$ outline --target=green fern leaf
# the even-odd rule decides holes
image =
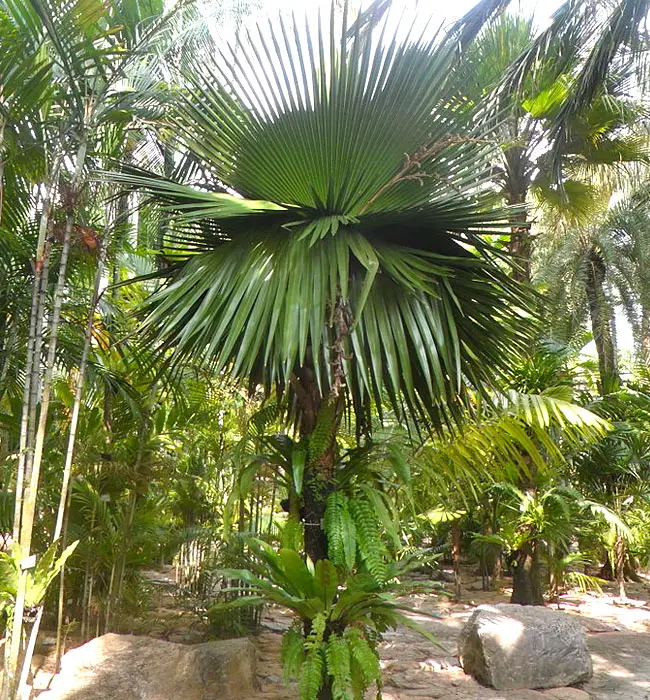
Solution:
[[[381,669],[379,663],[379,658],[375,648],[368,640],[358,628],[349,627],[345,630],[344,637],[348,642],[352,658],[358,663],[366,686],[381,679]]]
[[[284,675],[284,681],[286,685],[291,679],[299,676],[304,659],[304,639],[301,633],[294,628],[291,628],[283,634],[281,649],[281,661],[283,665]]]
[[[383,541],[379,523],[379,519],[372,504],[362,496],[349,501],[349,507],[356,527],[358,547],[363,560],[372,576],[379,582],[383,582],[386,578],[387,568],[387,548]]]
[[[316,425],[313,431],[309,437],[309,463],[312,464],[328,450],[334,440],[335,424],[335,405],[332,403],[328,403],[319,410]]]
[[[313,647],[308,653],[302,665],[298,686],[300,700],[317,700],[318,694],[323,684],[323,680],[324,662],[322,652],[322,646],[318,645]]]
[[[321,612],[316,614],[311,621],[311,628],[307,639],[305,645],[311,648],[317,647],[322,644],[325,632],[327,621],[327,615],[325,612]]]
[[[350,648],[347,641],[343,638],[333,633],[327,641],[325,653],[328,673],[332,676],[332,694],[334,700],[352,700],[351,655]]]
[[[339,491],[335,491],[328,496],[324,521],[324,527],[328,541],[328,557],[336,566],[350,570],[354,567],[356,559],[356,528],[348,507],[348,496]]]

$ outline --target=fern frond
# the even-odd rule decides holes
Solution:
[[[284,633],[282,640],[281,651],[281,660],[284,671],[284,681],[286,685],[293,678],[298,677],[305,657],[304,650],[304,639],[302,634],[296,629],[292,627]]]
[[[365,686],[367,687],[373,683],[379,681],[381,677],[381,669],[379,663],[379,659],[376,651],[360,629],[353,627],[348,627],[345,631],[343,636],[347,640],[350,650],[352,659],[357,663],[362,674]]]
[[[387,568],[386,558],[388,554],[379,525],[379,519],[372,504],[364,498],[360,497],[350,501],[349,506],[357,532],[357,542],[360,553],[369,571],[378,582],[383,582],[386,576]]]
[[[340,491],[335,491],[328,496],[324,521],[324,527],[328,540],[328,558],[337,566],[351,571],[356,561],[356,527],[349,510],[349,500],[346,494]]]
[[[300,700],[317,700],[319,692],[323,684],[323,680],[324,662],[321,644],[313,647],[308,653],[302,665],[298,687]]]
[[[334,436],[336,423],[335,418],[335,405],[332,403],[325,406],[319,410],[317,423],[313,431],[309,437],[309,444],[308,449],[309,463],[312,464],[325,453],[332,443]]]
[[[332,694],[334,700],[352,700],[350,693],[351,684],[352,680],[351,675],[351,652],[348,642],[343,638],[336,634],[332,634],[327,641],[325,652],[328,673],[332,678]]]

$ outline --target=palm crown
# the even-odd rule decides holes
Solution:
[[[476,11],[446,34],[432,39],[390,36],[390,20],[350,24],[333,12],[327,29],[279,21],[213,56],[202,56],[185,78],[192,86],[178,98],[170,122],[189,158],[203,163],[208,172],[201,189],[136,170],[120,178],[132,186],[147,189],[169,214],[163,251],[173,263],[165,272],[167,280],[150,299],[145,326],[164,348],[174,347],[179,357],[189,354],[255,382],[300,390],[301,372],[310,371],[322,397],[345,390],[358,415],[387,397],[394,408],[426,416],[439,425],[455,420],[469,387],[479,387],[504,370],[524,339],[525,296],[496,258],[486,236],[508,222],[486,184],[490,146],[487,136],[472,132],[468,111],[454,105],[451,81],[462,44],[476,31]],[[486,12],[499,4],[483,2],[478,9]]]

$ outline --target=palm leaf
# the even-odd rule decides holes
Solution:
[[[507,372],[513,356],[526,344],[532,296],[509,279],[508,270],[491,247],[489,235],[507,227],[510,215],[495,205],[495,196],[487,187],[491,146],[450,103],[448,79],[458,60],[459,31],[465,41],[478,30],[477,15],[470,15],[465,23],[431,39],[395,36],[385,18],[373,23],[372,40],[362,37],[360,24],[338,26],[334,18],[304,27],[285,19],[244,33],[237,47],[222,43],[213,57],[182,66],[188,89],[180,94],[170,119],[187,152],[210,169],[211,176],[197,188],[139,171],[112,175],[127,186],[144,191],[172,217],[163,249],[176,264],[165,272],[167,280],[147,303],[144,328],[162,351],[175,350],[175,359],[191,356],[212,367],[266,386],[287,386],[305,362],[314,367],[323,396],[333,389],[333,346],[340,341],[347,390],[357,411],[388,398],[395,411],[428,418],[439,428],[459,421],[471,387],[478,389]],[[486,2],[480,7],[489,15],[504,3]]]

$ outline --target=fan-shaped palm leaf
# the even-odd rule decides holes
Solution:
[[[467,40],[468,23],[457,25],[451,35],[432,39],[392,37],[387,20],[380,21],[372,37],[337,25],[333,15],[329,27],[302,26],[283,21],[242,36],[237,50],[226,47],[184,68],[190,86],[178,101],[171,123],[188,151],[212,169],[212,185],[199,189],[137,172],[119,176],[124,183],[147,190],[172,216],[165,252],[174,264],[168,271],[168,282],[150,299],[145,327],[163,350],[174,347],[179,356],[194,355],[206,363],[265,384],[288,385],[301,367],[314,369],[322,397],[339,388],[343,375],[356,409],[389,396],[394,409],[429,415],[439,425],[459,417],[467,386],[479,386],[507,369],[508,360],[524,340],[526,293],[512,282],[482,237],[507,223],[506,212],[494,208],[491,195],[484,186],[489,148],[480,134],[473,133],[450,106],[446,79],[456,65],[459,35]]]

